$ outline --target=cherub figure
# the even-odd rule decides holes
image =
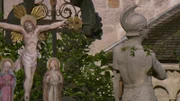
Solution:
[[[48,60],[47,65],[48,70],[45,74],[43,81],[43,94],[44,100],[42,101],[61,101],[62,92],[63,82],[63,76],[59,69],[60,65],[60,63],[58,59],[56,58],[52,58]]]
[[[1,67],[0,80],[0,101],[13,101],[14,92],[15,84],[16,86],[16,81],[14,73],[12,72],[13,66],[13,61],[10,59],[3,59],[0,65],[1,66],[0,69]]]

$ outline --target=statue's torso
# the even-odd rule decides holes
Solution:
[[[150,83],[151,85],[151,76],[147,75],[147,74],[151,68],[152,66],[152,59],[151,55],[147,55],[147,51],[146,53],[143,49],[138,49],[137,47],[137,50],[133,51],[130,49],[128,49],[124,51],[122,51],[122,48],[127,46],[125,43],[124,45],[120,45],[115,48],[115,50],[117,54],[118,60],[117,60],[119,68],[120,73],[123,80],[124,84],[135,84],[139,85],[137,84]],[[131,52],[134,52],[134,56],[130,55],[133,53]]]
[[[36,31],[33,32],[35,33],[25,33],[24,36],[25,52],[26,51],[30,53],[32,53],[36,52],[37,48],[38,41],[39,41],[38,37],[39,33],[38,35]]]
[[[55,84],[56,85],[60,82],[59,77],[56,71],[50,71],[50,76],[49,74],[50,78],[50,84]]]
[[[148,73],[152,67],[152,57],[151,55],[147,55],[147,52],[146,52],[141,48],[134,51],[134,56],[130,55],[132,54],[132,50],[131,49],[129,50],[122,51],[122,48],[127,45],[125,44],[123,44],[116,47],[115,50],[117,57],[118,68],[122,77],[124,86],[124,90],[122,98],[123,101],[157,101],[156,97],[153,90],[152,83],[152,79],[150,75],[148,75]]]

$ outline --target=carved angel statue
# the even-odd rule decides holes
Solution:
[[[66,24],[66,20],[52,23],[53,24],[47,25],[37,25],[37,18],[40,16],[30,15],[26,15],[25,10],[22,11],[18,9],[19,5],[18,7],[15,7],[14,10],[15,16],[19,17],[21,20],[21,26],[17,25],[10,24],[6,23],[1,23],[0,21],[0,28],[7,29],[9,29],[20,33],[23,37],[24,45],[24,49],[20,49],[18,52],[20,56],[19,57],[16,61],[15,64],[15,70],[19,70],[23,65],[25,74],[24,88],[25,92],[24,95],[24,99],[25,101],[29,101],[30,99],[30,94],[33,82],[33,79],[34,75],[37,65],[37,58],[39,54],[37,47],[39,39],[38,36],[39,36],[41,32],[47,31],[52,29],[64,26]],[[22,6],[21,7],[22,9],[26,9]],[[19,12],[17,11],[19,10]]]
[[[114,48],[113,53],[113,68],[117,71],[114,71],[115,78],[114,79],[114,83],[115,101],[120,101],[120,93],[119,89],[120,87],[119,82],[122,77],[123,85],[122,101],[157,101],[157,99],[154,92],[152,84],[152,76],[153,76],[161,80],[165,79],[167,77],[166,74],[165,70],[162,66],[160,62],[156,59],[155,55],[156,54],[151,51],[151,55],[148,55],[146,51],[144,51],[143,47],[141,44],[143,40],[147,37],[147,31],[148,33],[147,26],[147,22],[146,18],[142,15],[135,12],[134,9],[138,6],[136,5],[132,5],[126,8],[125,8],[121,14],[121,16],[120,21],[123,28],[126,32],[126,36],[129,40],[125,41]],[[133,51],[133,56],[132,54]]]
[[[13,61],[10,59],[3,59],[0,65],[1,70],[0,77],[0,101],[13,101],[14,91],[16,83],[15,75],[12,70],[13,70]]]
[[[43,79],[43,98],[44,100],[42,101],[63,101],[61,99],[62,94],[63,80],[63,76],[59,69],[60,67],[60,63],[58,59],[56,58],[52,58],[48,60],[47,65],[48,70],[45,74],[45,75]]]

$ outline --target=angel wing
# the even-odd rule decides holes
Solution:
[[[12,31],[11,34],[11,38],[13,43],[17,42],[21,42],[23,40],[23,36],[19,33]]]
[[[14,16],[18,18],[19,19],[20,19],[27,14],[25,7],[22,5],[15,5],[13,6],[14,10]]]
[[[45,18],[47,15],[48,10],[47,9],[43,4],[41,4],[39,5],[34,7],[31,12],[31,15],[35,17],[37,20]]]
[[[47,33],[40,33],[38,37],[40,41],[43,41],[47,39]]]
[[[17,32],[12,31],[11,34],[11,38],[13,43],[20,42],[24,39],[23,38],[22,34],[21,34]],[[45,33],[41,33],[41,35],[40,33],[38,37],[40,41],[43,41],[47,39],[47,34]]]

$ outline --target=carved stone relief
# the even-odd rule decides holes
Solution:
[[[154,78],[153,77],[153,82],[155,93],[159,101],[180,101],[180,77],[179,79],[180,75],[180,69],[176,68],[178,66],[175,66],[175,68],[169,67],[166,68],[167,72],[167,79],[166,79],[162,81],[158,80]]]

